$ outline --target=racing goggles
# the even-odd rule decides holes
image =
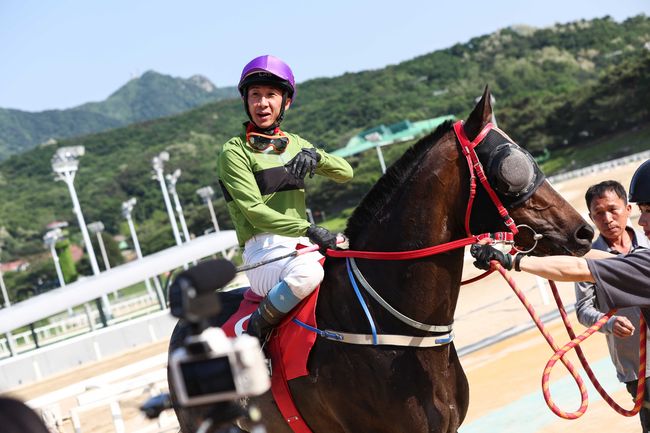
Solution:
[[[247,130],[246,135],[246,141],[254,151],[266,153],[273,152],[279,154],[284,152],[289,142],[289,138],[277,127],[273,135],[269,135],[257,132],[251,130]]]

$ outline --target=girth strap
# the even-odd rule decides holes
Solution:
[[[433,332],[450,333],[453,328],[453,323],[449,325],[431,325],[420,322],[410,318],[399,312],[380,296],[367,281],[358,268],[354,259],[355,258],[348,258],[353,273],[361,285],[371,296],[378,303],[395,317],[404,323],[414,328],[429,332]],[[412,339],[417,337],[408,337]]]
[[[374,336],[371,334],[355,334],[336,331],[326,330],[327,334],[332,334],[336,337],[324,336],[326,338],[345,343],[363,345],[381,345],[417,347],[433,347],[446,345],[452,342],[454,338],[453,332],[444,335],[423,337],[385,334],[378,334]],[[374,342],[373,337],[376,337],[376,342]]]

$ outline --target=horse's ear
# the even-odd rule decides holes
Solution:
[[[486,124],[492,120],[492,115],[491,94],[488,86],[486,85],[484,92],[482,96],[468,118],[464,126],[465,134],[470,141],[474,139]]]

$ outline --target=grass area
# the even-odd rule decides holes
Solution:
[[[640,152],[650,149],[650,125],[646,125],[629,131],[623,132],[600,138],[585,144],[574,146],[570,148],[552,151],[550,159],[541,164],[541,169],[545,174],[550,175],[581,168],[602,162]]]
[[[342,232],[346,229],[347,220],[350,214],[351,213],[346,210],[342,212],[342,213],[319,224],[334,233]]]

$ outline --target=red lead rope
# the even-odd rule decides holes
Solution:
[[[570,350],[575,348],[578,357],[590,380],[603,399],[618,413],[625,416],[635,416],[639,411],[643,403],[646,375],[646,340],[647,328],[643,315],[640,321],[640,359],[637,389],[634,407],[630,410],[626,410],[619,405],[608,395],[595,376],[579,344],[602,327],[617,310],[611,310],[581,335],[576,337],[568,318],[554,281],[549,281],[558,309],[571,340],[561,348],[559,348],[530,303],[504,268],[495,261],[492,261],[492,269],[498,270],[516,294],[524,306],[549,345],[555,352],[548,362],[544,370],[542,378],[542,387],[545,400],[549,408],[558,416],[565,419],[577,419],[586,412],[588,404],[588,395],[586,386],[576,369],[564,355]],[[563,362],[573,377],[580,390],[581,398],[581,404],[578,410],[574,412],[566,412],[558,407],[551,398],[549,382],[551,370],[559,359]]]

